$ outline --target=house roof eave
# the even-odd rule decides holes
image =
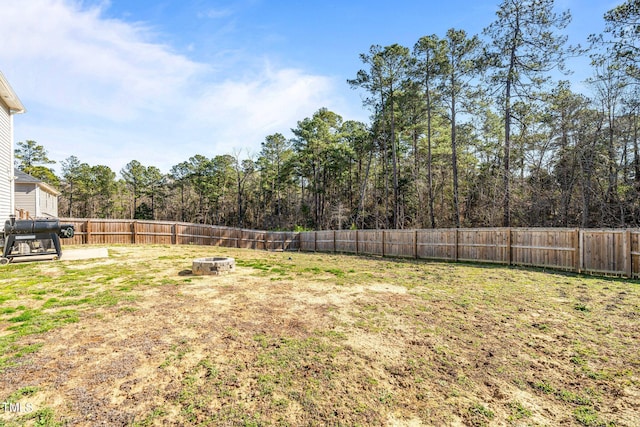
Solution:
[[[36,184],[36,185],[40,187],[44,190],[55,196],[57,196],[61,195],[61,192],[57,190],[48,184],[44,182],[40,182]]]
[[[18,169],[14,171],[16,179],[15,180],[16,184],[23,185],[32,185],[42,189],[47,192],[56,196],[58,196],[62,193],[49,184],[22,171]]]
[[[23,113],[27,111],[15,93],[2,73],[0,71],[0,98],[2,101],[9,109],[12,114]]]

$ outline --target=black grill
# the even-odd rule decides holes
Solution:
[[[62,253],[60,246],[60,238],[72,238],[74,235],[74,226],[69,224],[60,224],[59,220],[55,219],[44,219],[18,220],[11,218],[5,222],[4,234],[3,238],[4,248],[2,258],[0,258],[0,264],[6,264],[15,258],[20,257],[51,255],[55,258],[61,257]]]

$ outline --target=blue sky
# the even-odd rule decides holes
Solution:
[[[266,136],[278,132],[288,137],[295,124],[324,106],[348,119],[367,121],[369,113],[361,105],[361,94],[346,84],[363,66],[358,56],[374,44],[387,45],[398,43],[411,48],[421,36],[432,34],[444,36],[448,28],[464,29],[469,35],[478,34],[493,21],[500,0],[394,0],[332,0],[316,1],[294,0],[29,0],[0,2],[0,14],[3,18],[3,34],[0,38],[0,68],[27,109],[27,113],[14,118],[15,141],[34,140],[46,148],[59,173],[59,162],[73,155],[91,165],[107,165],[117,172],[128,162],[135,159],[168,173],[171,167],[198,153],[210,157],[221,154],[237,154],[243,158],[257,155]],[[557,10],[570,9],[574,18],[568,30],[571,44],[585,44],[589,34],[603,31],[602,14],[623,0],[556,0]],[[590,74],[586,60],[576,59],[569,64],[576,85]]]

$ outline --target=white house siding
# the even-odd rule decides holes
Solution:
[[[15,205],[16,209],[23,209],[26,213],[27,211],[32,218],[38,215],[36,211],[36,194],[38,190],[34,184],[21,184],[17,183],[15,186]]]
[[[15,209],[22,210],[25,215],[27,214],[32,218],[41,218],[45,217],[49,218],[58,216],[58,199],[57,195],[51,193],[42,188],[38,184],[32,183],[15,183]]]
[[[12,200],[13,196],[13,175],[12,118],[8,108],[4,103],[0,102],[0,229],[4,229],[4,224],[11,214],[13,214],[12,210],[13,206]]]
[[[39,197],[39,212],[36,214],[41,217],[58,217],[58,197],[38,187]]]

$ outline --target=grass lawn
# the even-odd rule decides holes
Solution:
[[[12,264],[0,267],[0,426],[125,425],[260,425],[521,426],[640,426],[640,281],[590,277],[528,269],[306,253],[279,253],[198,246],[113,246],[105,259]],[[237,272],[222,276],[192,276],[190,270],[194,257],[235,256]]]

